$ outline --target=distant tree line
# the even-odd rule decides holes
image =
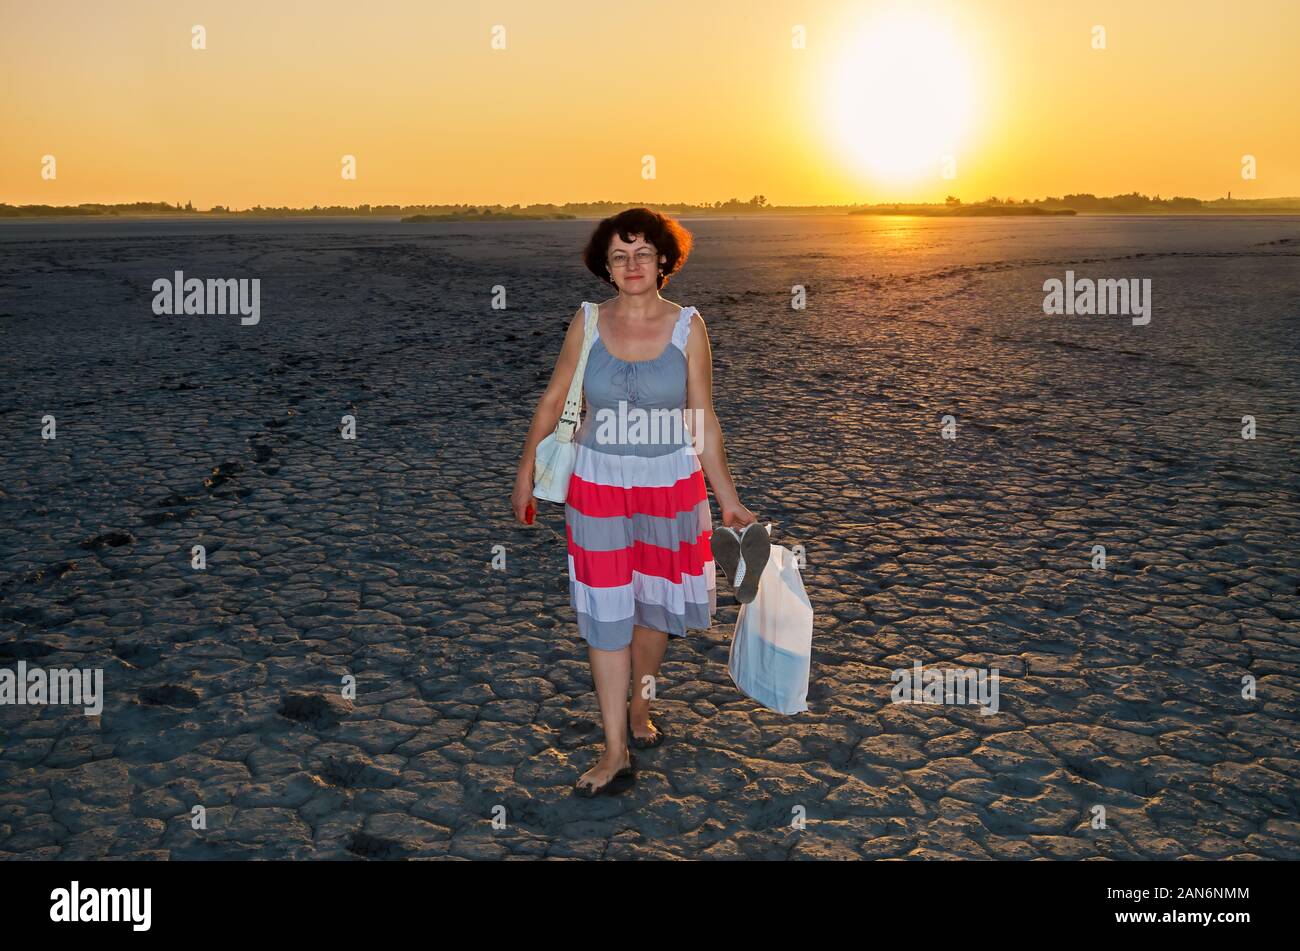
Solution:
[[[957,196],[948,195],[943,203],[898,203],[783,206],[769,204],[765,195],[755,195],[745,202],[735,198],[707,204],[622,201],[520,205],[433,204],[413,205],[314,205],[309,208],[258,205],[240,210],[219,203],[206,211],[194,210],[192,203],[142,202],[115,204],[84,203],[72,206],[0,204],[0,217],[194,215],[272,217],[395,217],[437,220],[490,219],[604,217],[640,204],[673,216],[741,215],[771,213],[794,214],[853,214],[1110,213],[1191,213],[1235,210],[1256,213],[1300,213],[1300,198],[1202,200],[1188,197],[1149,197],[1136,192],[1105,197],[1083,192],[1028,200],[990,196],[983,201],[966,204]]]

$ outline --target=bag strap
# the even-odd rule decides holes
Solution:
[[[583,347],[569,389],[559,423],[556,428],[556,438],[561,442],[571,441],[580,422],[583,380],[590,350],[593,344],[598,318],[598,304],[584,302],[585,315]]]

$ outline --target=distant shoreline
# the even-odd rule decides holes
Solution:
[[[1300,216],[1300,208],[1269,208],[1250,210],[1228,209],[1203,209],[1187,211],[1149,211],[1005,210],[974,210],[956,213],[938,210],[860,210],[852,212],[780,212],[737,214],[682,214],[672,216],[680,220],[720,220],[837,217],[919,217],[941,219],[975,219],[995,217],[1038,218],[1080,217],[1185,218],[1272,217]],[[24,222],[48,223],[65,221],[71,223],[141,221],[367,221],[406,224],[432,224],[437,223],[490,224],[494,219],[501,222],[538,221],[584,221],[601,220],[604,215],[570,215],[548,218],[494,216],[437,216],[282,214],[141,213],[137,214],[108,214],[0,215],[0,224]]]
[[[1300,196],[1247,199],[1222,198],[1207,200],[1177,196],[1165,199],[1132,193],[1109,196],[1075,193],[1022,201],[992,197],[970,204],[951,194],[944,202],[881,202],[872,204],[807,206],[770,205],[762,194],[744,202],[733,199],[724,204],[654,203],[643,206],[678,219],[838,216],[979,217],[1044,217],[1116,215],[1162,216],[1229,215],[1264,216],[1300,214]],[[305,208],[256,206],[237,210],[218,204],[207,210],[167,202],[95,203],[62,206],[41,204],[15,205],[0,202],[0,221],[12,220],[235,219],[331,219],[396,220],[403,224],[599,220],[639,204],[602,201],[586,203],[515,205],[509,207],[466,205],[340,205]]]
[[[849,215],[941,217],[1023,217],[1074,216],[1078,214],[1076,210],[1068,208],[1058,209],[1049,209],[1032,206],[1007,205],[1003,206],[969,206],[935,207],[931,206],[907,207],[901,205],[890,208],[879,208],[861,209],[848,212]]]

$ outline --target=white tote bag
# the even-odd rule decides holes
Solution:
[[[534,470],[534,497],[558,503],[566,502],[568,484],[576,463],[576,447],[572,441],[580,421],[583,378],[598,319],[598,305],[583,301],[585,316],[583,347],[568,392],[561,417],[554,431],[541,440],[536,448]]]
[[[813,610],[804,588],[794,552],[786,546],[772,545],[755,600],[740,607],[729,657],[729,671],[734,683],[745,694],[765,707],[784,715],[806,711],[813,626]]]

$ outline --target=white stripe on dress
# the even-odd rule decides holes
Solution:
[[[698,456],[689,452],[690,446],[684,446],[670,453],[653,457],[646,457],[605,453],[591,447],[578,445],[574,473],[582,480],[593,484],[626,489],[671,486],[700,469]]]
[[[698,575],[683,574],[681,584],[665,578],[633,571],[631,583],[612,587],[592,587],[576,579],[574,560],[571,554],[568,558],[570,580],[574,586],[574,610],[587,614],[599,621],[613,621],[631,617],[634,613],[634,600],[642,603],[661,606],[678,615],[685,614],[686,602],[701,604],[708,603],[710,589],[716,590],[716,575],[713,561],[705,561],[702,574]]]

